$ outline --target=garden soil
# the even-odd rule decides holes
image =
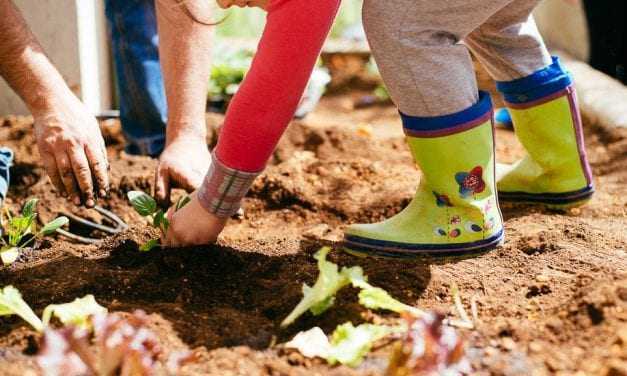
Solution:
[[[152,190],[155,159],[125,155],[118,121],[102,122],[111,164],[112,191],[100,204],[121,216],[131,228],[96,245],[81,245],[59,236],[39,243],[37,249],[26,250],[14,265],[0,269],[0,286],[12,284],[20,290],[25,298],[39,313],[47,304],[67,302],[90,293],[111,311],[145,310],[165,352],[195,348],[200,360],[180,371],[186,375],[384,375],[391,344],[382,342],[359,368],[329,367],[323,361],[306,359],[279,346],[298,332],[318,325],[329,334],[339,323],[394,320],[395,315],[369,312],[357,304],[354,289],[342,290],[334,306],[320,317],[305,315],[286,330],[278,325],[300,299],[302,283],[312,284],[318,273],[313,253],[324,245],[338,245],[344,225],[357,222],[375,222],[399,212],[410,200],[420,177],[404,142],[398,117],[393,106],[378,106],[356,110],[352,107],[360,92],[350,92],[324,98],[318,109],[306,119],[292,123],[266,171],[257,181],[244,203],[244,216],[232,220],[217,245],[182,249],[166,249],[140,253],[137,246],[155,234],[127,203],[127,190]],[[454,316],[451,292],[456,283],[467,310],[475,300],[479,319],[475,330],[459,329],[467,342],[467,352],[478,375],[627,375],[627,133],[623,130],[608,130],[586,123],[586,145],[595,175],[597,192],[587,207],[558,213],[531,206],[504,207],[507,242],[492,252],[463,259],[426,258],[418,263],[356,258],[337,250],[329,258],[342,265],[362,265],[373,284],[383,288],[402,301],[423,309],[435,309]],[[30,118],[9,117],[0,120],[0,141],[15,150],[16,157],[7,207],[15,213],[30,196],[39,198],[40,220],[46,221],[61,213],[73,212],[96,221],[105,220],[91,210],[77,209],[54,193],[38,159]],[[0,323],[0,375],[40,374],[33,356],[38,349],[40,336],[17,318],[1,318]],[[497,130],[497,160],[511,163],[524,154],[512,131]],[[207,118],[211,144],[224,117],[210,113]],[[82,235],[103,236],[86,228],[73,224],[71,230]]]

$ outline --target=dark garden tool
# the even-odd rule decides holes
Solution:
[[[115,224],[115,227],[99,224],[76,215],[68,213],[64,215],[70,219],[70,222],[74,222],[93,229],[112,235],[117,234],[127,229],[128,225],[114,213],[99,206],[95,206],[94,209],[110,221]],[[79,242],[89,244],[93,244],[103,240],[99,238],[94,238],[78,235],[62,229],[56,229],[57,233]]]

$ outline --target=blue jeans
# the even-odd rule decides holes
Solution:
[[[127,140],[126,151],[131,154],[157,156],[162,152],[165,145],[165,129],[167,118],[167,106],[158,53],[158,38],[154,0],[105,0],[106,14],[111,35],[122,128]]]

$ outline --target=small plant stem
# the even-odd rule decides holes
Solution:
[[[473,323],[470,319],[465,309],[461,300],[459,289],[457,285],[453,283],[452,294],[453,300],[457,311],[462,321],[468,323],[471,327],[475,327]]]
[[[34,235],[23,244],[20,246],[19,246],[20,250],[22,248],[26,248],[28,244],[32,243],[40,234],[41,233],[38,233]],[[19,244],[19,240],[18,243]]]

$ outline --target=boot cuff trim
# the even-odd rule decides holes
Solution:
[[[536,102],[546,97],[550,97],[562,91],[572,84],[572,79],[569,73],[565,70],[558,57],[553,57],[553,63],[544,68],[537,71],[528,76],[511,81],[506,81],[497,82],[497,89],[501,92],[508,103],[515,104],[522,104],[532,102]]]
[[[439,137],[459,133],[483,124],[492,119],[492,102],[489,93],[480,90],[478,102],[472,106],[459,112],[451,114],[433,117],[420,117],[412,116],[400,113],[403,123],[404,130],[407,136],[420,138]]]

